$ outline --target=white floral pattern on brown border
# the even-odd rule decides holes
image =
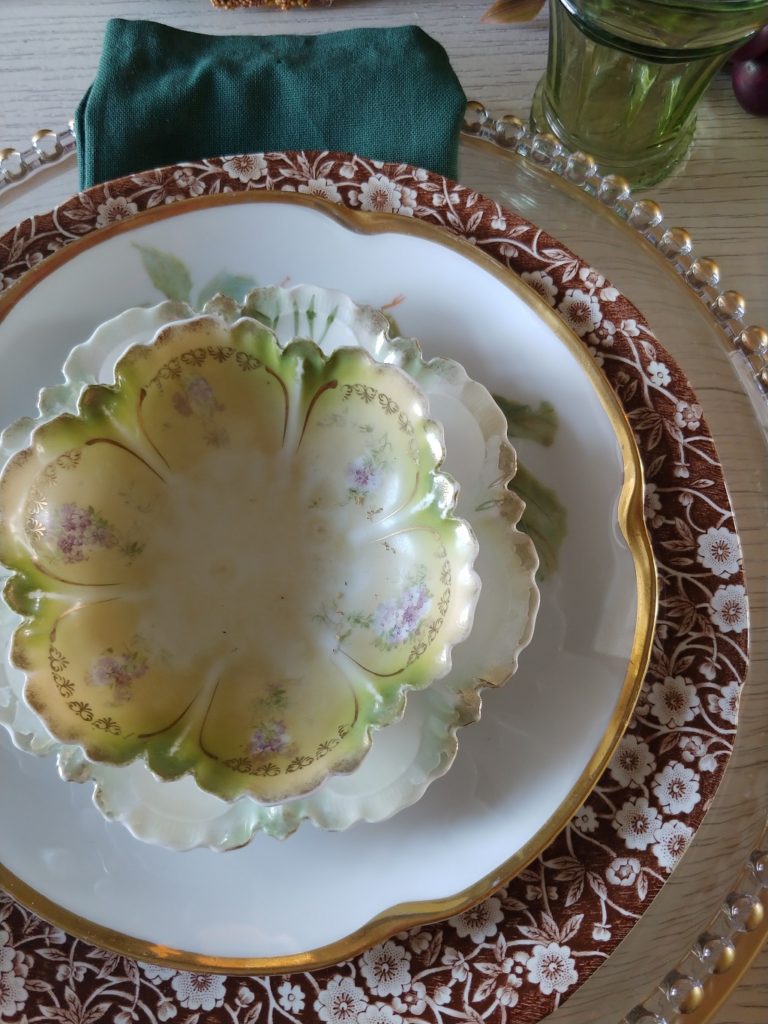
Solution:
[[[700,407],[681,370],[658,343],[639,312],[605,278],[540,229],[492,200],[423,170],[334,154],[272,154],[213,159],[134,175],[75,196],[50,214],[26,220],[0,238],[0,281],[4,287],[55,250],[101,226],[186,197],[252,189],[302,192],[355,208],[420,218],[461,235],[519,274],[553,306],[589,348],[623,404],[640,447],[647,480],[646,509],[660,580],[659,616],[649,673],[630,728],[590,799],[551,846],[510,885],[471,910],[444,923],[399,934],[349,962],[315,973],[269,978],[217,978],[135,963],[99,950],[47,926],[9,898],[0,896],[0,1021],[15,1022],[39,1013],[50,1019],[110,1019],[120,1024],[135,1020],[138,1004],[146,1021],[236,1022],[321,1020],[330,1024],[398,1024],[415,1019],[444,1024],[458,1020],[501,1022],[512,1007],[519,1024],[534,1024],[554,1009],[590,976],[643,914],[691,840],[713,798],[733,747],[740,690],[747,667],[748,612],[739,542],[718,458]]]

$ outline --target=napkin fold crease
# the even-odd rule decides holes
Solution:
[[[154,22],[114,19],[108,22],[96,78],[78,106],[75,119],[81,188],[138,171],[179,162],[245,152],[308,149],[353,152],[369,159],[410,163],[455,179],[459,137],[466,98],[442,46],[417,26],[348,30],[319,35],[211,36],[180,30]]]

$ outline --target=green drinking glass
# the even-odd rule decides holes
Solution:
[[[601,172],[622,175],[637,189],[659,182],[683,159],[694,136],[697,104],[726,57],[768,20],[768,0],[550,0],[550,33],[547,69],[534,94],[531,121],[537,131],[554,133],[571,151],[583,151],[594,157]]]

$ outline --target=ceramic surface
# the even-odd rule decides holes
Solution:
[[[39,380],[52,379],[71,347],[112,314],[162,298],[144,266],[142,249],[166,252],[187,266],[184,297],[196,296],[221,269],[262,282],[313,280],[395,313],[402,332],[421,338],[425,354],[458,359],[470,374],[529,414],[547,400],[560,425],[547,444],[527,436],[514,441],[525,470],[557,495],[568,521],[556,568],[542,587],[542,604],[533,641],[512,683],[487,695],[481,723],[466,730],[455,765],[415,806],[385,822],[334,834],[305,829],[280,847],[265,836],[223,858],[202,849],[185,856],[141,844],[93,814],[85,788],[60,785],[53,764],[2,746],[2,769],[20,780],[13,789],[0,791],[0,812],[11,827],[0,835],[0,860],[5,870],[99,927],[114,929],[100,941],[122,945],[119,934],[140,940],[127,946],[143,956],[156,956],[145,944],[186,951],[181,961],[255,971],[325,963],[411,922],[446,917],[480,898],[536,855],[577,809],[610,756],[633,707],[653,626],[653,585],[644,556],[635,557],[619,525],[631,513],[631,541],[635,550],[642,534],[637,453],[612,395],[593,363],[547,305],[474,249],[404,218],[379,218],[366,234],[362,219],[352,225],[337,219],[330,204],[300,203],[293,193],[284,200],[224,202],[208,208],[161,207],[155,224],[126,221],[42,278],[7,312],[0,335],[0,353],[14,382],[1,396],[10,418],[34,408]],[[84,278],[92,282],[94,309],[72,308],[54,334],[41,330],[47,310],[67,308],[66,299]],[[23,853],[32,845],[41,850],[56,848],[57,870],[38,870]],[[247,244],[253,236],[272,239],[268,252]],[[32,799],[41,811],[33,820],[22,812]]]
[[[372,752],[351,777],[332,778],[305,800],[294,800],[277,808],[263,808],[247,800],[228,805],[184,780],[172,783],[158,781],[142,761],[121,769],[89,762],[79,749],[59,748],[21,698],[22,673],[10,673],[8,683],[16,698],[0,716],[22,749],[57,751],[60,773],[69,780],[95,782],[94,802],[108,818],[124,822],[136,836],[181,850],[204,844],[221,850],[244,845],[258,828],[278,837],[290,833],[306,816],[324,828],[347,828],[357,820],[378,821],[413,803],[451,765],[457,749],[457,729],[480,716],[480,686],[499,686],[513,674],[521,648],[530,640],[539,599],[534,577],[538,562],[531,540],[515,528],[524,506],[506,484],[515,471],[515,454],[506,437],[507,421],[485,388],[470,379],[457,362],[437,358],[425,363],[414,340],[390,337],[390,323],[382,313],[356,305],[341,293],[303,285],[289,290],[277,288],[253,290],[247,298],[248,313],[269,324],[283,345],[297,334],[317,341],[326,353],[356,342],[377,358],[405,369],[427,396],[432,411],[439,411],[446,435],[446,467],[459,484],[459,511],[482,541],[483,587],[471,634],[453,654],[455,663],[446,677],[421,694],[410,694],[405,720],[375,734]],[[130,345],[149,342],[160,325],[192,315],[185,304],[167,302],[151,308],[130,310],[100,326],[89,340],[72,351],[64,366],[66,384],[43,389],[38,405],[49,416],[73,409],[84,384],[113,381],[116,361]],[[7,432],[8,446],[0,451],[0,462],[28,444],[33,421]],[[212,303],[220,314],[234,320],[244,312],[232,299]],[[6,639],[9,627],[0,623],[0,632]]]
[[[465,522],[452,515],[457,495],[453,481],[437,471],[444,456],[442,429],[428,417],[427,401],[402,370],[376,362],[360,348],[339,349],[327,358],[313,342],[295,340],[282,349],[271,329],[247,317],[227,326],[216,314],[169,324],[149,345],[132,348],[115,367],[115,386],[91,385],[79,397],[77,415],[63,414],[35,427],[31,445],[13,457],[0,478],[0,559],[15,572],[4,591],[8,605],[25,619],[14,635],[12,661],[26,673],[25,699],[62,743],[79,745],[91,761],[124,764],[143,756],[154,774],[169,780],[191,772],[201,787],[229,801],[246,793],[271,805],[310,792],[330,774],[349,774],[369,749],[371,731],[401,717],[407,689],[422,689],[451,669],[450,648],[469,633],[480,584],[472,569],[478,542]]]
[[[373,756],[350,778],[332,779],[309,799],[269,810],[242,801],[230,807],[183,781],[170,785],[158,781],[140,762],[121,770],[89,763],[76,748],[59,752],[60,771],[69,779],[96,781],[95,802],[109,818],[124,821],[135,835],[179,849],[203,844],[221,848],[243,845],[258,827],[280,836],[295,828],[305,814],[324,827],[347,827],[357,819],[378,820],[417,800],[429,782],[449,768],[457,748],[456,728],[480,715],[479,685],[499,685],[513,673],[520,648],[529,641],[539,595],[533,579],[537,563],[531,540],[515,529],[523,504],[505,485],[514,470],[514,452],[506,437],[506,421],[488,392],[452,361],[439,359],[423,362],[416,341],[390,338],[385,315],[355,305],[341,293],[309,287],[256,289],[247,297],[247,312],[268,324],[285,344],[297,334],[319,341],[325,353],[356,341],[377,358],[407,369],[444,420],[447,433],[447,466],[460,483],[460,509],[482,539],[484,588],[481,613],[460,652],[460,662],[439,686],[435,684],[418,700],[411,696],[406,723],[376,736]],[[75,348],[63,367],[67,384],[43,389],[39,407],[49,416],[73,409],[83,384],[114,380],[115,361],[127,346],[149,341],[161,325],[192,315],[189,306],[168,301],[150,309],[133,309],[100,326],[89,341]],[[14,718],[4,717],[18,744],[30,748],[29,729],[35,733],[35,749],[56,749],[39,722],[33,722],[17,688]],[[9,430],[5,456],[28,443],[31,421],[25,430]],[[234,320],[243,312],[235,302],[216,302],[216,310]],[[418,743],[401,742],[408,730],[418,736]]]

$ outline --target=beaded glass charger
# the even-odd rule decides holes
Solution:
[[[182,195],[185,175],[195,180],[192,190],[226,177],[228,187],[301,188],[365,206],[374,195],[379,207],[453,227],[525,274],[594,349],[632,418],[648,468],[654,470],[647,508],[659,559],[686,558],[711,589],[698,621],[685,623],[681,596],[662,622],[645,702],[617,758],[585,809],[573,820],[560,841],[509,889],[440,928],[403,933],[344,969],[317,974],[315,983],[298,974],[289,985],[297,1003],[320,1012],[340,999],[352,1000],[361,1013],[369,1002],[404,1003],[403,1012],[421,1013],[470,1002],[484,1011],[520,1003],[531,1021],[552,1009],[581,984],[646,906],[699,823],[731,748],[735,723],[735,690],[744,672],[745,604],[737,547],[721,475],[695,398],[673,363],[650,335],[641,317],[604,278],[524,220],[471,193],[407,168],[375,167],[351,160],[321,167],[277,157],[275,165],[239,164],[239,176],[214,160],[194,169],[172,169],[167,178],[140,176],[105,194],[96,190],[89,216],[84,210],[76,233],[85,234],[113,211],[129,215],[152,194]],[[739,655],[730,681],[721,678],[716,648],[705,643],[706,654],[683,653],[687,642],[704,637]],[[16,235],[17,263],[19,273],[36,262],[33,239]],[[62,236],[58,226],[40,240],[42,250]],[[145,970],[145,984],[164,981],[160,971]],[[682,666],[670,663],[672,633]],[[185,981],[177,974],[171,982],[178,994]],[[703,503],[691,478],[709,493]],[[693,731],[702,738],[700,746],[688,742]],[[217,1005],[230,997],[217,989]],[[407,301],[399,317],[407,325]],[[717,506],[716,526],[711,518],[712,503]]]

